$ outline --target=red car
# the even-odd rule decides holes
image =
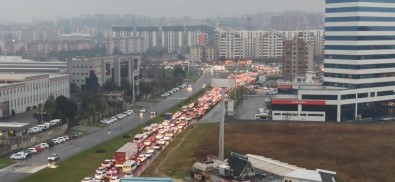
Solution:
[[[149,138],[151,142],[156,142],[156,138],[155,137],[151,137]]]
[[[37,152],[40,152],[44,150],[40,145],[37,145],[33,147],[35,148]]]
[[[106,172],[111,174],[114,175],[118,174],[118,168],[117,167],[113,167],[111,168]]]

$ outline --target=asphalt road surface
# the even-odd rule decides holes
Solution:
[[[48,166],[47,157],[53,153],[59,153],[61,157],[60,160],[64,160],[105,141],[120,135],[125,132],[151,119],[150,111],[154,111],[161,113],[171,108],[179,103],[186,98],[196,93],[207,85],[208,87],[210,83],[210,75],[203,75],[199,80],[192,85],[192,89],[188,89],[186,88],[171,96],[152,107],[148,108],[146,113],[137,113],[127,118],[94,132],[89,135],[58,145],[49,150],[46,150],[28,159],[19,162],[6,168],[0,169],[0,181],[5,182],[14,182],[26,177]],[[111,134],[108,134],[108,129],[111,129]]]

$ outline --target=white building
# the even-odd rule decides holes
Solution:
[[[219,32],[218,33],[218,44],[217,42],[218,48],[218,53],[219,57],[232,58],[236,58],[236,59],[245,57],[244,42],[244,40],[242,34],[238,31],[221,31]]]
[[[47,99],[52,95],[55,98],[62,95],[69,98],[69,76],[65,74],[20,74],[4,73],[0,73],[0,118],[9,117],[12,113],[16,114],[21,113],[37,108],[39,104],[44,104]]]
[[[109,56],[105,57],[85,58],[78,59],[76,58],[67,62],[68,72],[70,76],[70,82],[76,84],[79,89],[86,90],[92,89],[100,87],[108,81],[113,80],[119,87],[121,84],[121,80],[125,79],[132,83],[134,76],[134,81],[138,80],[138,77],[140,73],[141,56]]]

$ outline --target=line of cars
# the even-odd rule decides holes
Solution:
[[[117,166],[117,156],[113,159],[106,159],[95,172],[94,177],[85,177],[82,181],[86,182],[95,180],[100,181],[102,180],[114,182],[119,181],[120,176],[133,176],[133,172],[142,166],[147,161],[155,155],[155,153],[166,147],[172,140],[175,136],[189,126],[189,124],[193,119],[197,119],[203,116],[211,109],[220,102],[220,88],[213,88],[212,90],[207,92],[195,102],[182,107],[181,110],[168,117],[160,123],[154,123],[143,128],[143,132],[134,136],[133,143],[137,144],[138,148],[136,152],[130,152],[126,155],[129,155],[123,164]],[[229,92],[228,88],[225,92]],[[117,155],[117,151],[115,155]]]
[[[111,124],[115,122],[119,121],[133,114],[133,110],[128,110],[126,111],[118,114],[109,118],[105,118],[100,121],[102,123],[107,124]]]
[[[179,85],[181,86],[176,87],[169,91],[161,95],[162,97],[166,97],[172,95],[177,92],[187,87],[188,87],[188,85],[184,83],[185,84]]]
[[[55,119],[53,120],[52,120],[48,122],[43,123],[36,126],[32,127],[28,129],[28,134],[33,135],[31,134],[36,134],[47,130],[51,128],[59,125],[62,124],[62,120],[60,119]]]
[[[26,149],[13,154],[10,157],[11,160],[23,160],[30,157],[35,154],[54,146],[79,137],[83,135],[77,131],[76,133],[69,135],[62,136],[54,138],[48,141],[37,144]]]

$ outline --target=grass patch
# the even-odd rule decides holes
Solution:
[[[0,169],[7,167],[13,164],[12,163],[12,162],[9,158],[10,155],[6,155],[0,158]]]
[[[395,131],[395,124],[341,124],[321,123],[317,124],[301,123],[251,123],[245,124],[241,123],[226,123],[225,128],[225,154],[227,158],[231,151],[237,152],[243,154],[254,154],[268,157],[302,167],[310,169],[314,169],[318,168],[336,171],[339,181],[392,181],[395,177],[395,173],[391,170],[395,168],[395,139],[393,135]],[[218,153],[218,131],[212,130],[206,137],[200,145],[196,147],[195,159],[200,161],[208,154]]]
[[[141,176],[146,177],[151,176],[159,176],[156,172],[157,167],[162,163],[164,163],[159,167],[159,172],[177,179],[182,179],[190,174],[192,165],[196,162],[195,157],[195,152],[199,144],[204,140],[205,136],[215,129],[217,124],[200,124],[189,128],[175,137],[173,140],[160,154],[150,165]],[[177,149],[173,150],[178,144],[179,146]],[[186,134],[187,135],[183,141],[182,140]],[[183,143],[179,145],[180,141]]]
[[[391,181],[395,176],[392,169],[395,169],[395,138],[392,136],[395,131],[395,124],[342,124],[322,123],[318,124],[304,123],[277,123],[279,122],[268,123],[248,122],[248,124],[242,123],[226,123],[225,128],[225,157],[229,156],[231,151],[243,154],[251,154],[260,155],[282,161],[290,164],[309,169],[325,169],[337,172],[337,181]],[[158,157],[148,168],[141,176],[157,176],[164,175],[178,179],[182,179],[188,176],[194,162],[198,161],[205,162],[207,154],[218,154],[218,124],[199,124],[197,127],[193,128],[178,149],[171,151],[180,141],[187,132],[181,133]],[[168,157],[159,168],[159,174],[156,173],[156,169],[166,156]]]

